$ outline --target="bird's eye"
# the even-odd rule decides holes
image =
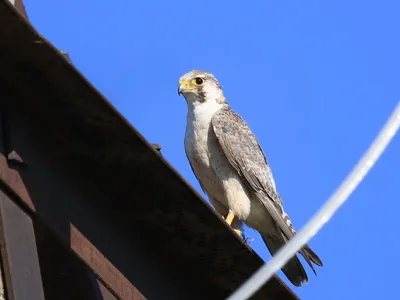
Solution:
[[[198,86],[202,85],[204,82],[204,80],[202,78],[198,77],[196,79],[195,77],[192,81],[192,83]]]

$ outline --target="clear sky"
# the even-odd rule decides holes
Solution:
[[[227,98],[234,110],[242,115],[257,135],[271,165],[280,194],[296,228],[300,228],[342,181],[374,138],[400,98],[400,78],[399,1],[228,1],[72,1],[24,0],[32,24],[57,47],[68,52],[74,64],[149,141],[161,144],[163,155],[197,190],[201,191],[185,157],[183,143],[186,119],[186,104],[184,98],[177,95],[177,81],[181,75],[193,69],[202,69],[212,72],[222,84]],[[398,136],[350,200],[310,243],[324,262],[324,268],[317,268],[317,278],[309,271],[310,283],[302,288],[291,287],[302,299],[381,299],[397,297],[398,271],[400,267],[399,200],[400,140]],[[256,232],[248,229],[247,234],[255,239],[251,245],[262,258],[268,260],[271,256]]]

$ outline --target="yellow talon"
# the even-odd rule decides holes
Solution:
[[[239,236],[243,237],[243,232],[237,229],[234,229],[234,230]]]
[[[230,212],[229,212],[226,218],[227,219],[225,219],[229,226],[230,225],[231,225],[233,221],[234,217],[234,215]]]
[[[228,224],[229,225],[232,227],[233,226],[231,226],[234,219],[234,215],[230,212],[229,212],[226,218],[225,219],[225,220]],[[237,234],[241,237],[243,238],[244,236],[243,232],[237,229],[232,228],[236,233]]]

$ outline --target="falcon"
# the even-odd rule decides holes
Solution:
[[[183,95],[186,100],[188,109],[186,130],[184,142],[185,152],[191,167],[202,189],[207,195],[214,208],[238,234],[242,235],[242,230],[243,223],[259,232],[270,253],[274,255],[296,232],[289,217],[284,211],[282,199],[278,194],[270,166],[257,139],[241,116],[234,112],[227,102],[221,86],[215,77],[210,73],[198,70],[193,70],[183,75],[179,81],[178,95]],[[303,283],[308,283],[308,276],[296,254],[282,269],[283,272],[292,284],[299,287]],[[314,265],[323,266],[319,257],[306,245],[299,251],[316,276]]]

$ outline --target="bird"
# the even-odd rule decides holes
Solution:
[[[283,202],[277,191],[271,168],[257,138],[253,133],[245,120],[231,108],[226,99],[221,85],[213,74],[202,70],[193,70],[181,76],[179,80],[178,95],[183,95],[187,104],[187,116],[184,143],[185,153],[191,168],[203,191],[216,211],[236,233],[243,237],[242,229],[244,224],[258,231],[272,256],[297,233],[296,232],[288,215],[283,208]],[[308,275],[296,254],[282,268],[283,273],[294,286],[299,287],[303,284],[308,283]],[[322,261],[306,243],[298,252],[310,267],[315,275],[317,275],[314,265],[323,266]]]

